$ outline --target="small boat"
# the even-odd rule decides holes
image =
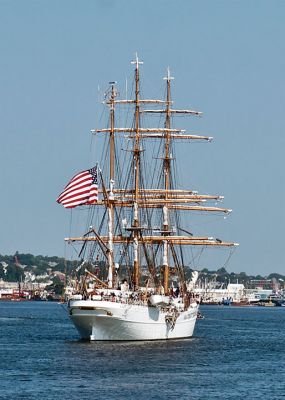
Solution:
[[[226,306],[230,306],[232,303],[232,298],[223,298],[222,301],[222,305]]]
[[[203,316],[199,310],[197,314],[197,319],[204,319],[205,318],[204,315]]]

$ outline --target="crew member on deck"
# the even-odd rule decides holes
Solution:
[[[121,291],[126,292],[129,290],[129,285],[126,279],[124,279],[122,284],[121,285]]]

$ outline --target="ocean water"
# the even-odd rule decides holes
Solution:
[[[203,306],[201,310],[206,319],[197,321],[194,337],[188,340],[128,343],[92,343],[80,341],[77,332],[60,304],[46,302],[0,302],[0,400],[23,400],[56,399],[67,400],[166,399],[206,399],[257,399],[270,400],[285,399],[285,308],[251,308]]]

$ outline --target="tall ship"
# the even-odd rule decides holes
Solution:
[[[151,99],[143,97],[140,81],[141,62],[136,55],[134,62],[134,77],[131,96],[120,96],[114,81],[105,94],[104,105],[108,112],[106,128],[92,129],[96,142],[96,150],[101,159],[91,168],[76,174],[56,200],[66,208],[78,208],[80,212],[88,214],[86,229],[81,236],[71,236],[65,239],[72,246],[78,245],[79,262],[73,291],[68,302],[68,311],[71,319],[83,339],[105,341],[165,340],[192,337],[197,317],[199,302],[193,291],[199,272],[192,270],[190,276],[184,255],[186,249],[213,247],[233,247],[238,244],[210,237],[194,235],[189,225],[189,214],[197,212],[228,214],[231,210],[216,206],[217,202],[222,201],[222,196],[200,194],[190,189],[183,189],[178,185],[176,163],[180,160],[187,168],[187,161],[175,158],[175,143],[180,142],[191,145],[191,141],[211,141],[211,137],[190,134],[173,126],[174,117],[180,115],[197,117],[203,113],[189,109],[176,109],[173,104],[171,92],[172,78],[168,69],[165,79],[165,95],[163,99]]]

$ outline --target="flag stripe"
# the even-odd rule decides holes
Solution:
[[[80,183],[90,179],[92,179],[92,178],[89,173],[88,175],[86,175],[88,174],[84,175],[80,177],[77,178],[79,179],[75,179],[67,185],[67,187],[63,190],[66,190],[75,186]]]
[[[81,193],[74,194],[73,196],[69,196],[69,197],[64,199],[60,201],[60,204],[65,205],[70,203],[74,201],[89,201],[90,197],[90,195],[92,195],[92,198],[95,196],[96,201],[98,196],[96,195],[94,196],[94,194],[93,192],[92,194],[89,192],[91,191],[87,190]]]
[[[67,185],[65,189],[64,189],[62,193],[64,193],[68,191],[68,190],[72,190],[74,187],[83,185],[87,182],[89,182],[93,180],[91,176],[89,175],[90,176],[85,176],[75,181],[71,184]]]
[[[87,204],[85,205],[92,204],[98,201],[98,188],[97,171],[97,167],[93,167],[93,168],[89,170],[83,171],[75,175],[68,183],[65,188],[59,196],[57,200],[58,203],[63,205],[66,208],[73,208],[77,206]]]
[[[61,202],[62,204],[67,203],[72,200],[76,199],[85,198],[89,198],[91,194],[92,196],[93,194],[93,192],[92,194],[88,188],[87,190],[86,190],[82,192],[78,191],[79,192],[75,193],[74,194],[62,199]],[[98,194],[98,191],[95,193]]]
[[[66,192],[63,192],[63,194],[59,196],[58,200],[61,201],[66,198],[67,198],[71,195],[72,196],[73,194],[83,192],[85,188],[89,188],[90,187],[90,183],[92,183],[92,181],[88,182],[83,185],[78,186],[75,188],[71,190],[67,190]]]

